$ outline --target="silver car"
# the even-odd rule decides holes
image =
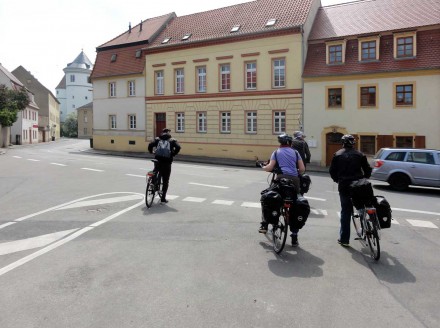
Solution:
[[[382,148],[376,153],[372,163],[373,169],[371,179],[385,181],[389,183],[393,189],[401,191],[406,190],[409,185],[435,187],[440,187],[440,151],[431,149],[395,148]]]

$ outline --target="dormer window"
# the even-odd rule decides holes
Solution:
[[[162,42],[162,44],[164,44],[168,43],[171,39],[171,37],[169,38],[165,38]]]
[[[191,36],[193,34],[189,33],[187,34],[185,34],[182,39],[182,41],[188,40]]]
[[[326,64],[329,65],[341,64],[345,63],[345,58],[346,40],[340,40],[338,41],[327,42],[326,45]]]
[[[269,27],[274,26],[277,20],[275,19],[269,19],[266,24],[265,27]]]
[[[416,57],[416,31],[411,32],[399,33],[394,34],[394,58],[397,59],[411,58]]]
[[[239,25],[234,25],[230,32],[232,33],[235,32],[239,31],[239,30],[241,26],[242,25],[237,24]]]
[[[140,58],[141,56],[142,51],[141,50],[137,50],[135,54],[136,59],[137,58]]]
[[[380,36],[372,36],[374,37],[359,38],[358,43],[358,49],[360,49],[358,57],[358,60],[362,62],[370,61],[379,60],[379,54]]]
[[[115,62],[117,57],[117,54],[112,54],[111,58],[111,62]]]

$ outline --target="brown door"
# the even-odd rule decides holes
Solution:
[[[333,156],[333,154],[337,151],[342,148],[341,141],[341,137],[344,135],[341,133],[331,133],[333,132],[326,134],[326,166],[330,166]]]
[[[161,133],[164,128],[166,128],[166,113],[156,113],[155,116],[155,136],[158,137]]]

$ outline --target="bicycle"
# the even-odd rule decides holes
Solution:
[[[351,216],[352,220],[356,233],[358,236],[357,240],[364,241],[368,244],[371,253],[371,257],[376,261],[378,261],[380,257],[380,225],[378,220],[376,208],[372,206],[367,206],[363,205],[360,209],[356,209],[353,205],[352,215]]]
[[[150,160],[154,163],[154,169],[146,174],[146,180],[147,184],[146,189],[146,194],[145,199],[147,208],[150,208],[152,206],[156,193],[160,198],[162,195],[162,190],[161,192],[162,183],[162,179],[159,172],[158,167],[157,169],[158,160],[154,159]]]

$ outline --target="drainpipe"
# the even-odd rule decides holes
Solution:
[[[301,53],[302,59],[301,57],[302,69],[301,79],[302,87],[302,95],[301,102],[302,100],[301,113],[301,123],[300,130],[304,132],[304,84],[303,75],[305,63],[304,61],[305,59],[304,50],[305,52],[304,32],[303,25],[300,26],[300,27],[302,43],[302,49]]]

